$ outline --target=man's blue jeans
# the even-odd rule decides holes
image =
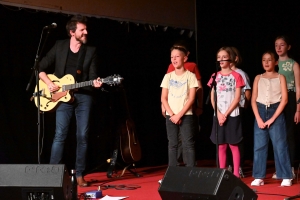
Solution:
[[[56,111],[56,131],[53,142],[52,147],[51,153],[50,164],[58,164],[62,162],[65,140],[67,136],[69,129],[70,121],[74,111],[75,111],[76,120],[77,128],[76,136],[77,140],[76,161],[75,167],[76,169],[76,177],[82,176],[82,172],[85,170],[86,162],[87,143],[88,139],[89,125],[90,117],[92,102],[93,101],[92,96],[86,94],[76,93],[74,95],[75,99],[73,103],[69,104],[70,103],[61,103]]]
[[[254,125],[254,154],[253,173],[253,177],[257,179],[261,179],[265,178],[266,172],[266,165],[268,153],[268,147],[269,139],[271,139],[273,145],[275,165],[276,169],[276,174],[278,179],[291,179],[292,175],[290,161],[288,151],[288,147],[286,133],[286,129],[285,120],[283,112],[282,112],[271,125],[269,128],[260,129],[255,118]],[[261,118],[265,122],[272,117],[276,110],[280,103],[271,104],[269,108],[265,105],[257,102],[258,111]]]
[[[179,137],[179,132],[180,130],[181,141],[182,139],[183,156],[183,160],[186,165],[191,167],[195,166],[195,154],[194,143],[195,145],[194,136],[194,127],[193,123],[194,123],[193,115],[184,115],[181,119],[182,121],[180,125],[174,124],[173,122],[169,120],[170,116],[166,116],[166,124],[168,141],[168,150],[169,160],[168,165],[171,166],[177,166],[178,142],[179,140],[178,135]]]

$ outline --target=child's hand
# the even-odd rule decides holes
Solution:
[[[266,125],[260,117],[259,119],[257,119],[258,126],[259,128],[263,129],[267,126]]]
[[[223,125],[226,120],[226,116],[223,114],[219,112],[217,113],[218,121],[220,126],[224,126]]]
[[[170,116],[170,119],[174,124],[180,124],[181,122],[181,120],[179,116],[175,114],[175,116],[174,114],[171,118]]]
[[[268,129],[271,125],[275,120],[273,118],[271,118],[265,122],[264,124]]]

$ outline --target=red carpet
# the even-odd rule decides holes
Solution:
[[[90,191],[97,190],[98,186],[101,186],[103,195],[116,196],[128,196],[127,200],[160,200],[161,198],[158,192],[158,186],[159,188],[158,180],[162,179],[166,171],[167,167],[166,165],[164,166],[149,167],[141,168],[137,168],[137,172],[143,177],[136,177],[131,173],[127,171],[125,173],[121,178],[106,178],[106,172],[98,172],[86,175],[85,178],[90,184],[90,186],[85,188],[78,187],[78,193],[81,194]],[[267,178],[264,180],[266,185],[257,187],[250,186],[251,182],[254,179],[251,177],[252,169],[252,164],[250,161],[245,163],[244,172],[245,178],[241,179],[245,184],[256,192],[258,196],[258,199],[267,200],[282,200],[285,198],[299,194],[300,194],[300,184],[297,180],[297,174],[292,186],[290,187],[280,187],[281,180],[275,180],[271,178],[274,171],[274,161],[269,161],[267,165]],[[215,168],[215,161],[198,161],[198,167],[202,167]],[[140,186],[140,188],[133,189],[129,190],[131,186]],[[299,172],[295,168],[295,173]],[[115,189],[117,185],[120,189]],[[126,191],[126,186],[130,187]],[[119,174],[123,171],[120,169]]]

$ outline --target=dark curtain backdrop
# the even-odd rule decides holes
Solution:
[[[300,15],[298,11],[300,4],[299,2],[291,4],[281,2],[279,3],[272,1],[266,1],[258,3],[250,2],[231,2],[225,1],[219,4],[197,1],[197,18],[198,36],[197,34],[198,65],[203,76],[202,83],[206,85],[211,75],[216,69],[216,64],[214,63],[218,49],[223,46],[234,46],[240,51],[243,61],[240,67],[243,70],[249,75],[252,86],[255,76],[264,72],[261,62],[261,58],[263,53],[268,50],[275,51],[275,38],[280,35],[288,35],[291,41],[292,48],[289,52],[289,56],[293,58],[299,63],[300,61]],[[245,158],[252,160],[253,156],[253,132],[254,116],[250,105],[245,114],[246,125],[244,134],[245,152]],[[211,128],[210,124],[212,112],[210,104],[205,108],[205,112],[201,117],[200,122],[205,129],[200,133],[201,137],[209,135]],[[296,143],[300,144],[300,131],[298,124],[296,136]],[[273,159],[272,144],[270,140],[269,147],[269,159]],[[206,152],[207,146],[203,146],[202,151],[197,153]],[[205,85],[205,93],[204,97],[206,98],[208,91]],[[299,152],[299,147],[297,147],[296,152]],[[207,152],[216,151],[209,149]],[[297,158],[299,161],[299,154]]]
[[[89,36],[89,43],[97,47],[100,59],[99,76],[104,77],[115,74],[123,76],[131,118],[135,121],[138,136],[142,149],[142,159],[136,166],[149,166],[167,163],[167,142],[164,119],[161,115],[160,106],[160,84],[170,62],[170,48],[175,41],[181,39],[186,39],[192,46],[189,60],[196,61],[196,46],[198,50],[198,62],[204,88],[204,103],[208,94],[208,89],[206,85],[211,75],[215,70],[215,56],[218,49],[223,46],[236,46],[240,51],[244,60],[242,67],[249,75],[252,82],[256,75],[263,72],[261,65],[261,54],[268,49],[274,49],[274,38],[280,34],[289,34],[294,44],[291,52],[295,59],[299,61],[300,36],[299,15],[296,6],[288,6],[288,11],[284,11],[284,6],[270,5],[248,5],[244,4],[226,5],[211,5],[197,2],[197,26],[198,32],[196,45],[195,34],[189,39],[187,31],[181,35],[180,30],[170,27],[165,31],[160,27],[156,27],[156,31],[142,24],[137,25],[133,23],[119,22],[113,20],[90,18],[88,26]],[[30,98],[34,89],[35,80],[27,93],[26,89],[31,73],[31,68],[34,63],[42,28],[46,25],[56,22],[59,26],[51,32],[45,47],[45,53],[49,50],[57,39],[66,39],[67,35],[64,27],[70,16],[57,13],[39,12],[0,5],[0,34],[1,38],[0,49],[1,102],[0,107],[0,163],[38,163],[38,151],[37,110]],[[116,93],[117,87],[104,86],[105,91],[97,91],[90,136],[88,160],[88,168],[91,169],[105,163],[112,151],[112,147],[116,140],[112,133],[113,128],[116,124],[115,118],[124,111],[122,95]],[[204,112],[200,119],[201,132],[196,136],[196,143],[197,159],[215,159],[215,147],[209,139],[211,128],[212,110],[210,105],[204,105]],[[49,163],[50,150],[55,129],[55,113],[44,113],[45,133],[43,138],[41,163]],[[247,124],[245,136],[246,159],[252,159],[253,139],[253,115],[250,107],[246,114]],[[74,119],[66,145],[65,160],[69,167],[73,167],[75,156],[75,124]],[[117,111],[112,114],[112,103]]]
[[[195,61],[195,37],[188,38],[188,31],[180,35],[181,30],[170,27],[165,31],[162,26],[150,29],[148,25],[129,23],[125,22],[121,23],[113,20],[106,19],[88,18],[88,43],[97,47],[100,60],[99,75],[103,78],[111,75],[118,74],[125,78],[123,82],[125,88],[130,114],[136,126],[137,133],[142,149],[142,158],[138,165],[153,165],[167,163],[167,141],[164,121],[160,109],[160,84],[170,62],[170,48],[175,41],[181,39],[187,39],[191,44],[193,54],[190,59]],[[0,46],[1,64],[0,73],[3,92],[1,96],[1,118],[0,163],[38,163],[38,142],[37,109],[34,103],[30,101],[35,85],[35,78],[28,92],[25,90],[31,75],[31,68],[33,67],[42,29],[46,25],[56,22],[58,26],[50,32],[42,56],[53,46],[56,40],[68,38],[65,28],[65,24],[72,16],[56,13],[52,13],[4,6],[0,5],[1,34],[3,38]],[[123,115],[126,110],[123,96],[117,92],[117,87],[104,86],[105,91],[98,90],[95,95],[95,104],[91,129],[88,155],[90,168],[106,163],[111,153],[116,140],[112,133],[118,125],[118,117]],[[49,159],[51,146],[55,130],[55,113],[48,112],[43,114],[45,122],[45,135],[41,132],[42,144],[41,163],[48,163]],[[75,120],[73,120],[65,152],[65,161],[69,167],[73,167],[75,158]],[[45,31],[43,36],[42,45],[47,35]]]

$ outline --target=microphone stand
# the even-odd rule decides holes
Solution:
[[[208,104],[210,99],[212,90],[214,89],[214,115],[216,118],[215,129],[216,145],[216,165],[218,169],[219,167],[218,150],[218,127],[217,108],[217,90],[216,85],[217,85],[215,80],[216,78],[219,66],[218,62],[216,62],[216,67],[214,75],[212,76],[212,80],[213,79],[211,84],[211,88],[206,101],[206,104]]]
[[[39,50],[41,43],[42,38],[45,27],[44,27],[41,34],[35,59],[34,66],[30,69],[32,69],[32,73],[29,81],[26,88],[26,91],[28,91],[30,87],[34,76],[35,76],[36,80],[36,84],[37,92],[35,93],[33,93],[33,97],[36,98],[37,98],[37,108],[38,120],[37,124],[38,128],[38,164],[40,164],[40,154],[41,156],[40,149],[40,140],[41,126],[40,128],[41,122],[41,118],[40,113],[41,115],[40,106],[40,97],[39,80],[39,59],[41,55],[42,54],[47,40],[50,32],[50,29],[48,29],[47,34],[40,52]],[[44,112],[42,112],[43,116],[43,126],[44,124]],[[43,136],[44,134],[44,127],[43,129]]]

